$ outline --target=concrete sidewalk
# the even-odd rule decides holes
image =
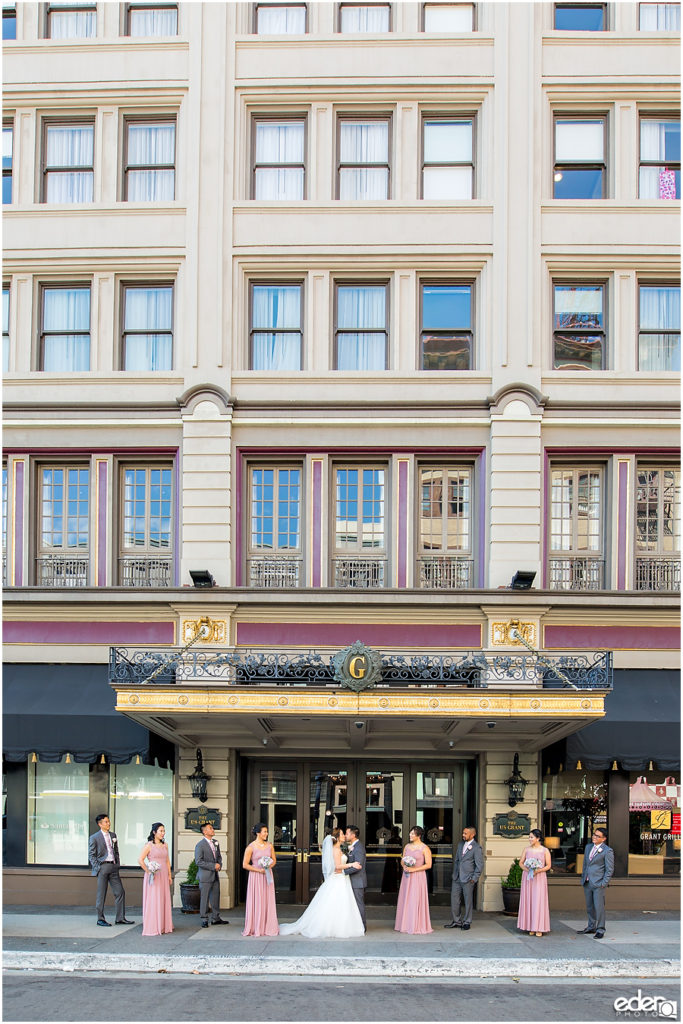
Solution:
[[[242,938],[244,908],[223,912],[230,926],[201,929],[199,917],[174,910],[174,933],[165,936],[142,937],[141,908],[127,908],[127,915],[137,923],[104,929],[96,925],[94,912],[83,908],[9,907],[3,917],[4,946],[3,963],[5,970],[98,971],[248,975],[281,974],[393,977],[593,977],[669,978],[680,975],[680,919],[675,911],[609,913],[605,939],[576,934],[585,924],[585,919],[570,912],[552,915],[552,933],[539,939],[517,931],[515,919],[499,914],[476,913],[471,931],[443,930],[450,916],[446,907],[432,909],[433,934],[422,936],[400,935],[393,931],[394,909],[387,907],[368,907],[368,931],[364,940],[311,940],[298,936],[270,938]],[[296,919],[304,908],[290,906],[278,908],[281,924]],[[113,921],[113,911],[107,907],[108,918]]]

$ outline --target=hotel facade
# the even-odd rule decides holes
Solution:
[[[202,814],[213,819],[223,851],[222,900],[227,909],[244,899],[241,857],[255,821],[267,821],[278,854],[277,900],[304,903],[320,882],[320,846],[331,826],[358,823],[369,855],[368,902],[396,899],[400,851],[412,824],[422,824],[434,855],[429,898],[448,903],[453,846],[465,825],[475,824],[487,858],[476,901],[482,910],[502,909],[501,878],[522,850],[528,827],[541,827],[552,858],[551,911],[583,906],[578,874],[593,824],[606,824],[617,861],[609,907],[667,908],[678,898],[680,867],[679,654],[680,458],[678,444],[680,345],[679,218],[680,180],[679,5],[670,3],[130,3],[3,3],[4,404],[3,518],[4,628],[4,902],[89,905],[94,898],[86,851],[96,813],[108,812],[119,837],[128,902],[140,902],[139,854],[153,820],[167,824],[177,904]],[[206,800],[191,790],[203,771]]]

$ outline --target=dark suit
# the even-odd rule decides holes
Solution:
[[[454,858],[451,893],[452,922],[471,925],[473,914],[473,894],[474,888],[483,870],[484,862],[483,850],[477,841],[473,838],[470,848],[465,852],[465,847],[469,845],[463,840],[458,844]],[[464,902],[464,915],[461,915],[461,906]]]
[[[589,843],[585,848],[581,881],[584,893],[588,918],[588,927],[594,930],[605,931],[605,892],[614,872],[614,852],[605,842],[598,844]],[[590,856],[592,850],[596,850],[592,860]]]
[[[349,875],[354,896],[362,919],[364,930],[366,930],[366,914],[364,898],[365,889],[367,885],[366,866],[366,851],[359,839],[349,848],[348,857],[349,863],[356,862],[360,864],[360,868],[349,866],[343,869],[344,873]]]
[[[108,833],[112,843],[114,862],[107,861],[108,853],[107,845],[103,832],[99,830],[89,837],[88,852],[88,857],[92,870],[92,875],[97,877],[96,909],[98,920],[104,920],[104,907],[108,885],[110,886],[115,900],[115,921],[122,922],[125,918],[125,892],[119,874],[120,859],[116,834],[111,831]]]
[[[222,868],[222,857],[217,839],[212,839],[215,849],[215,857],[207,840],[204,836],[196,845],[194,858],[198,868],[198,878],[200,890],[200,914],[202,921],[207,921],[209,913],[209,903],[211,908],[211,919],[213,923],[219,919],[220,893],[220,885],[218,873],[215,867],[217,862]]]

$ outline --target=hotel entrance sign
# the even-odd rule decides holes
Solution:
[[[510,812],[495,815],[493,822],[493,834],[506,838],[517,839],[528,834],[531,827],[529,815]]]
[[[185,813],[185,829],[197,832],[201,832],[202,825],[209,823],[212,824],[215,830],[220,830],[221,816],[221,812],[217,809],[203,807],[188,808]]]
[[[381,679],[381,657],[379,653],[368,648],[358,640],[353,645],[339,652],[333,656],[332,661],[334,668],[334,679],[341,684],[357,692],[375,686]]]

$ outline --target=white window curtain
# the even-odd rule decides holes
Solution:
[[[96,36],[96,10],[68,11],[51,10],[49,16],[49,33],[51,39],[68,39],[91,38]],[[76,2],[68,4],[70,6],[82,6]],[[87,6],[92,6],[90,0],[88,0]]]
[[[47,168],[46,201],[52,203],[85,203],[93,201],[93,173],[94,125],[48,125],[46,141],[46,164]],[[75,170],[51,171],[50,167],[61,168],[71,167]]]
[[[285,122],[257,121],[255,129],[255,164],[260,165],[304,165],[304,122]],[[304,166],[273,166],[267,167],[257,166],[255,173],[255,198],[263,200],[296,200],[304,198]]]
[[[337,303],[338,307],[337,366],[338,370],[382,370],[386,369],[385,333],[384,329],[386,322],[386,291],[384,287],[344,287],[338,289]]]
[[[388,123],[380,121],[354,122],[343,120],[340,126],[340,164],[388,164]],[[340,169],[340,200],[378,200],[388,198],[388,167],[342,167]]]
[[[680,371],[680,287],[640,287],[640,296],[639,369],[649,371]]]
[[[561,163],[602,162],[604,153],[604,125],[602,121],[558,121],[556,123],[556,161]]]
[[[644,31],[680,31],[680,4],[668,3],[657,4],[653,3],[640,3],[640,17],[639,28]]]
[[[9,311],[10,293],[8,288],[3,288],[2,297],[2,329],[3,339],[2,362],[2,370],[3,374],[8,372],[9,368],[9,350],[10,346],[9,331]]]
[[[640,121],[640,133],[641,160],[659,161],[662,166],[641,166],[639,177],[639,198],[656,199],[676,199],[676,171],[666,167],[667,159],[667,143],[671,143],[675,138],[672,121],[658,121],[647,118]],[[676,156],[680,159],[680,144]]]
[[[172,322],[173,290],[170,286],[160,288],[126,288],[124,332],[126,336],[124,369],[134,371],[154,371],[172,369]]]
[[[450,199],[455,200],[472,198],[472,122],[443,122],[427,122],[424,127],[424,159],[423,198],[433,200]],[[431,164],[468,164],[468,166],[427,166]]]
[[[130,123],[128,127],[128,146],[127,197],[129,201],[168,201],[174,199],[175,189],[175,135],[176,127],[174,123],[152,124],[140,124]],[[157,170],[154,165],[160,165]]]
[[[131,37],[167,37],[177,35],[177,9],[173,8],[143,9],[136,9],[132,6],[129,12],[129,33]]]
[[[345,33],[365,34],[370,33],[383,33],[389,31],[389,5],[352,6],[342,5],[341,10],[341,31]]]
[[[306,8],[302,6],[259,6],[257,12],[257,34],[268,35],[295,34],[306,34]]]
[[[469,32],[473,30],[473,4],[425,4],[424,17],[424,32],[444,32],[455,33],[464,32]]]
[[[43,301],[43,323],[45,332],[60,332],[47,335],[44,340],[43,367],[44,371],[62,371],[81,372],[89,370],[90,328],[90,288],[50,288],[44,290]]]
[[[279,371],[301,369],[301,292],[299,286],[258,286],[253,288],[252,297],[252,369]]]

